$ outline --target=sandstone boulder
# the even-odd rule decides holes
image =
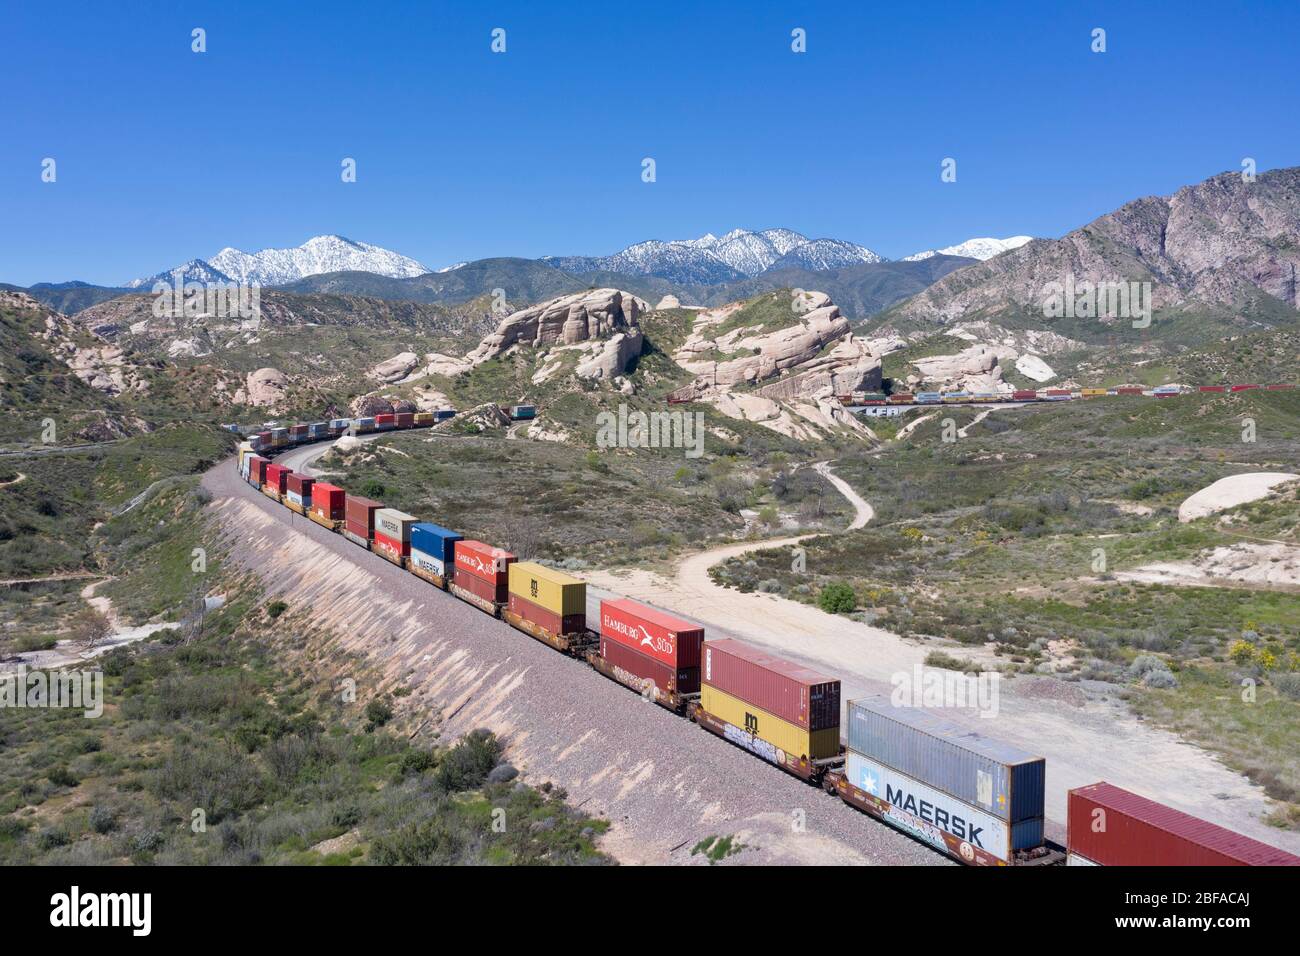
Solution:
[[[378,414],[387,414],[394,411],[392,403],[383,397],[374,395],[366,395],[354,399],[349,406],[351,417],[357,418],[364,417],[372,417]]]
[[[236,391],[234,398],[235,403],[257,406],[275,407],[284,399],[288,384],[286,376],[276,368],[266,367],[250,373],[247,377],[244,387]]]
[[[369,376],[384,383],[389,384],[399,381],[411,373],[419,362],[418,356],[412,352],[402,352],[390,359],[380,363],[369,370]]]

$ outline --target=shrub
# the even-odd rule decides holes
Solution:
[[[462,738],[445,756],[438,768],[437,781],[442,789],[449,792],[469,790],[481,785],[495,766],[501,752],[500,743],[490,731],[477,729]]]
[[[51,769],[47,774],[48,779],[55,785],[65,787],[76,787],[80,782],[76,776],[65,766],[59,766]]]
[[[392,707],[385,699],[374,699],[367,704],[365,714],[368,722],[366,727],[367,731],[371,731],[388,723],[392,718],[394,714]]]
[[[758,583],[757,590],[763,593],[780,593],[782,590],[781,582],[777,579],[766,579]]]
[[[275,600],[267,605],[266,611],[268,616],[273,620],[282,615],[288,608],[287,603],[281,600]]]
[[[111,808],[101,805],[96,805],[91,811],[89,818],[90,826],[96,833],[105,834],[115,829],[117,825],[116,813]]]
[[[817,601],[819,607],[827,613],[838,614],[852,612],[856,606],[856,598],[852,587],[845,582],[836,582],[824,586],[819,593]]]
[[[1292,672],[1273,675],[1271,682],[1277,691],[1284,696],[1294,700],[1300,700],[1300,673]]]

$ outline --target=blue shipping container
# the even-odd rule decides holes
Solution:
[[[410,533],[411,548],[450,564],[454,561],[454,542],[462,539],[462,535],[429,522],[417,522],[411,526]]]

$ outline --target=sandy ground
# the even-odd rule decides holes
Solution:
[[[0,673],[16,671],[19,667],[26,666],[29,670],[74,667],[105,654],[114,649],[143,639],[158,631],[176,625],[169,623],[156,623],[133,627],[123,625],[108,598],[94,595],[95,590],[106,579],[101,579],[88,584],[80,593],[88,604],[105,614],[113,626],[115,633],[89,650],[71,640],[60,640],[52,650],[34,651],[14,655],[12,659],[0,664]]]
[[[1243,542],[1232,545],[1207,549],[1188,561],[1155,563],[1129,571],[1115,573],[1116,579],[1149,583],[1198,586],[1239,585],[1286,589],[1300,588],[1300,549],[1283,543]]]
[[[1262,472],[1230,476],[1219,480],[1195,493],[1183,501],[1178,512],[1180,522],[1187,522],[1265,497],[1278,485],[1293,480],[1300,479],[1300,474]]]
[[[938,412],[931,412],[922,415],[899,429],[895,436],[895,440],[902,440],[906,438],[918,427],[926,421],[937,416]]]
[[[1047,758],[1047,832],[1062,837],[1068,789],[1105,780],[1286,849],[1300,853],[1300,834],[1279,831],[1260,821],[1270,805],[1262,790],[1209,754],[1135,718],[1123,702],[1108,693],[1045,677],[1022,677],[1002,681],[998,713],[990,718],[951,708],[946,716]],[[708,576],[708,568],[721,561],[759,549],[799,542],[799,537],[724,546],[686,557],[672,576],[640,570],[627,573],[583,572],[592,586],[610,593],[622,593],[702,622],[712,637],[732,636],[748,640],[841,678],[844,700],[892,690],[892,680],[921,666],[930,647],[775,595],[741,592],[716,585]],[[958,656],[979,661],[993,660],[982,648],[949,649]],[[862,519],[865,502],[855,493],[850,498]]]

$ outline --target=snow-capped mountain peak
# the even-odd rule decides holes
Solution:
[[[783,266],[824,270],[864,262],[881,262],[883,258],[871,250],[843,240],[821,239],[812,241],[794,230],[776,228],[759,231],[733,229],[719,237],[709,232],[699,238],[669,241],[651,240],[636,243],[612,255],[546,257],[545,261],[567,271],[578,273],[610,271],[636,275],[653,275],[684,283],[713,283],[757,276],[780,262]]]
[[[903,261],[917,261],[939,254],[973,258],[983,261],[1032,241],[1032,236],[1014,236],[1004,239],[981,237],[973,238],[952,246],[920,252],[904,257]]]
[[[380,247],[334,235],[324,235],[311,238],[298,247],[278,249],[270,248],[251,254],[228,246],[207,260],[192,260],[182,268],[197,275],[203,272],[203,267],[227,277],[227,281],[274,286],[287,284],[309,276],[341,271],[362,271],[395,278],[418,276],[432,271],[417,261]],[[134,288],[154,283],[154,278],[133,280],[128,286]],[[190,281],[220,281],[213,279],[197,278]]]

